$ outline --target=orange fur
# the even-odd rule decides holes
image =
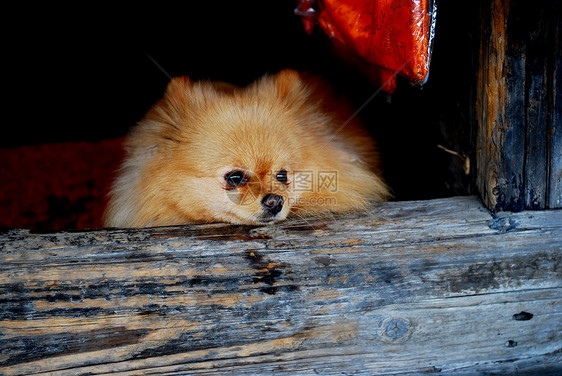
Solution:
[[[114,227],[133,227],[215,222],[226,222],[242,224],[263,224],[285,219],[289,214],[314,216],[360,210],[370,202],[389,197],[388,189],[378,176],[378,158],[372,141],[357,119],[348,121],[353,111],[343,102],[335,98],[326,84],[317,78],[309,78],[294,71],[286,70],[275,75],[267,76],[245,88],[236,88],[226,85],[192,81],[185,77],[174,78],[169,84],[163,97],[131,132],[126,142],[126,157],[110,194],[110,199],[104,218],[104,225]],[[265,213],[263,201],[266,195],[281,196],[282,206],[273,212]],[[230,171],[241,171],[248,180],[234,187],[225,180]],[[277,179],[279,171],[287,171],[287,181]]]

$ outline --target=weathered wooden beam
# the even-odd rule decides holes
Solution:
[[[549,142],[548,149],[549,159],[548,194],[548,200],[547,205],[551,208],[562,208],[562,34],[562,12],[560,0],[555,3],[554,12],[555,16],[550,26],[549,37],[552,42],[552,52],[553,59],[547,70],[549,82],[556,89],[549,92],[548,102],[550,105],[551,110],[547,115]]]
[[[562,61],[560,50],[560,1],[537,1],[531,6],[523,0],[482,0],[481,5],[481,34],[476,92],[477,148],[477,184],[485,205],[493,211],[556,208],[562,207],[562,132],[560,99],[562,94],[559,69]]]
[[[218,224],[147,229],[46,233],[12,230],[0,236],[0,375],[93,375],[246,374],[305,375],[350,373],[364,375],[433,372],[468,374],[479,372],[558,372],[562,366],[562,211],[490,214],[474,196],[426,201],[385,203],[364,214],[342,218],[294,220],[268,227],[234,226]]]

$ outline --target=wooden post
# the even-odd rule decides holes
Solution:
[[[444,374],[554,374],[562,369],[562,211],[546,211],[491,214],[474,196],[429,201],[385,203],[365,214],[335,219],[292,220],[270,227],[232,226],[220,224],[132,230],[104,230],[40,234],[24,230],[12,230],[0,235],[0,375],[165,375],[176,374],[250,375],[412,374],[440,372]]]
[[[520,211],[526,209],[562,208],[562,140],[560,67],[562,60],[560,41],[560,1],[539,1],[532,4],[521,0],[483,0],[481,8],[481,39],[477,80],[477,101],[476,106],[477,128],[477,185],[487,207],[492,210]]]
[[[547,122],[550,126],[547,128],[548,140],[549,170],[547,192],[548,194],[547,207],[552,208],[562,208],[562,36],[561,38],[562,19],[560,1],[556,1],[555,3],[553,20],[549,36],[552,41],[552,51],[553,59],[551,64],[549,65],[548,76],[553,89],[548,92],[548,100],[550,111],[547,115]]]

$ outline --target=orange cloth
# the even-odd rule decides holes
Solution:
[[[414,83],[423,83],[429,72],[430,49],[435,18],[433,0],[325,0],[321,1],[303,0],[298,3],[296,13],[302,16],[305,29],[308,33],[312,32],[315,18],[322,29],[332,39],[340,54],[350,59],[359,59],[362,70],[367,72],[371,79],[389,93],[393,92],[396,86],[396,74],[400,74]]]

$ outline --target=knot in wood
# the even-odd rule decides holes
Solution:
[[[386,324],[384,327],[384,334],[388,337],[394,341],[404,339],[408,336],[410,327],[407,321],[403,319],[399,318],[392,318],[386,322]]]

